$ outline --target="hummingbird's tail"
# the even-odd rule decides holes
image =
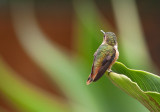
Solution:
[[[92,81],[93,83],[93,78],[92,80],[91,76],[90,74],[86,83],[88,86]]]

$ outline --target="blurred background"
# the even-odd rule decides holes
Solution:
[[[0,0],[0,112],[148,112],[148,110],[136,100],[132,98],[115,86],[104,76],[99,81],[87,86],[86,81],[90,73],[93,60],[93,54],[101,43],[104,35],[99,31],[102,29],[106,32],[110,31],[115,33],[118,38],[120,56],[118,60],[130,68],[144,70],[158,74],[160,69],[160,51],[160,31],[159,33],[160,25],[160,15],[159,8],[160,1],[156,0],[147,0],[145,1],[139,0],[76,0],[6,0]]]

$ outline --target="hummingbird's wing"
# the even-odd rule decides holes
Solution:
[[[95,82],[96,81],[101,77],[103,76],[103,75],[112,63],[115,57],[115,52],[112,56],[108,55],[107,55],[105,59],[103,60],[102,65],[98,71],[97,75],[96,76],[93,81]]]
[[[93,62],[91,75],[89,77],[87,83],[88,81],[88,84],[93,81],[95,82],[96,81],[100,78],[111,65],[115,57],[116,51],[113,47],[106,45],[108,46],[100,46],[96,52],[95,51],[94,58],[94,62]]]

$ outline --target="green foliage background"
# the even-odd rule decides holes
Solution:
[[[99,12],[93,1],[80,1],[74,0],[73,4],[76,15],[74,21],[74,47],[77,52],[71,55],[66,50],[59,46],[54,43],[50,43],[50,41],[45,38],[46,36],[43,32],[38,25],[34,16],[33,3],[28,1],[24,4],[28,7],[24,10],[21,2],[11,2],[12,13],[14,26],[17,36],[26,53],[45,71],[48,73],[48,77],[50,77],[53,81],[57,83],[63,92],[67,97],[70,100],[64,103],[62,99],[59,99],[32,85],[17,76],[15,72],[1,59],[0,64],[0,89],[7,97],[10,102],[13,103],[16,108],[22,111],[37,112],[65,112],[69,111],[78,112],[149,112],[141,103],[129,96],[111,83],[109,79],[103,76],[99,81],[88,86],[86,84],[86,80],[90,72],[93,59],[93,55],[96,50],[101,43],[103,35],[100,31],[102,29],[105,31],[113,31],[109,22],[103,19],[103,16]],[[129,0],[125,3],[116,0],[112,0],[115,15],[119,30],[119,32],[115,32],[119,38],[119,44],[120,56],[118,61],[125,63],[128,67],[136,69],[141,69],[149,71],[154,71],[152,67],[147,65],[152,65],[145,44],[143,36],[138,20],[136,9],[136,5],[134,0]],[[123,23],[124,18],[129,21],[130,25],[134,28],[139,30],[129,29],[119,23]],[[134,15],[131,20],[131,18],[124,17],[130,13]],[[130,12],[125,12],[121,7],[128,9],[130,6]],[[134,48],[135,42],[138,47],[135,52]],[[136,58],[132,58],[138,53],[140,53],[140,56],[136,56]],[[129,41],[130,39],[133,40],[133,33],[135,41]],[[19,19],[23,17],[24,19]],[[27,21],[29,21],[29,25]]]

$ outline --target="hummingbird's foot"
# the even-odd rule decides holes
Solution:
[[[108,75],[112,72],[111,68],[109,71],[108,69]]]

